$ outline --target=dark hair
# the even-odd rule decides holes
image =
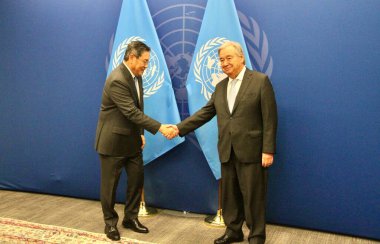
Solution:
[[[148,46],[144,43],[140,41],[133,41],[128,44],[128,45],[124,55],[124,59],[126,62],[129,58],[130,54],[132,54],[136,56],[138,59],[142,54],[144,52],[150,52],[150,47]]]

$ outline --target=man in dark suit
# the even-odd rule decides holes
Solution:
[[[159,131],[166,136],[170,135],[172,129],[147,116],[143,112],[143,99],[142,74],[148,66],[150,55],[150,48],[145,44],[138,41],[129,43],[125,53],[123,62],[113,70],[106,80],[103,91],[98,123],[96,132],[95,149],[99,153],[101,164],[101,195],[100,195],[105,225],[105,234],[112,240],[120,240],[120,235],[117,227],[118,215],[114,208],[115,202],[115,194],[122,168],[127,171],[128,184],[126,192],[126,200],[122,225],[126,228],[130,228],[134,231],[142,233],[148,233],[148,229],[139,222],[138,217],[139,206],[141,199],[141,192],[143,187],[144,179],[142,152],[145,144],[144,129],[153,134]]]
[[[246,68],[244,55],[240,43],[226,42],[218,50],[222,70],[228,77],[220,82],[216,87],[209,102],[197,112],[177,125],[177,132],[182,136],[198,128],[210,120],[216,115],[218,127],[218,150],[221,163],[222,197],[223,218],[227,228],[224,235],[215,240],[216,244],[239,242],[244,239],[242,227],[244,219],[250,231],[248,238],[250,243],[261,244],[265,242],[265,214],[267,179],[267,169],[273,162],[273,156],[275,152],[277,121],[277,110],[273,88],[267,76],[261,73],[252,71]]]

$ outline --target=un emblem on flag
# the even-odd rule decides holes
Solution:
[[[149,63],[148,67],[144,72],[143,77],[142,75],[143,80],[144,98],[147,98],[155,94],[162,86],[164,82],[164,73],[161,69],[159,60],[156,54],[152,48],[151,50]],[[138,36],[134,36],[127,38],[121,42],[115,51],[114,56],[112,62],[112,69],[114,69],[122,62],[125,51],[129,43],[133,41],[140,41],[145,42],[145,40]]]
[[[194,68],[194,74],[196,82],[200,83],[202,87],[201,89],[201,93],[207,101],[211,98],[211,96],[215,89],[215,86],[222,80],[227,77],[223,72],[220,66],[218,54],[218,49],[220,45],[227,41],[227,39],[223,37],[217,37],[207,41],[199,50],[196,56]]]

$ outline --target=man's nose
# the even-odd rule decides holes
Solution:
[[[220,65],[222,66],[226,66],[228,64],[227,60],[222,60],[224,61],[220,61]]]

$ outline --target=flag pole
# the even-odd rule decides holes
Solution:
[[[149,207],[146,207],[145,201],[144,190],[143,188],[142,190],[142,195],[139,210],[138,216],[141,217],[149,217],[153,215],[157,214],[157,209]]]
[[[218,199],[218,207],[217,214],[206,217],[205,220],[206,224],[217,227],[225,227],[224,218],[223,220],[222,211],[221,203],[222,195],[222,185],[221,180],[219,180],[219,184]]]

